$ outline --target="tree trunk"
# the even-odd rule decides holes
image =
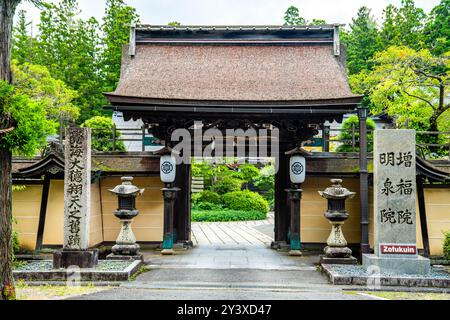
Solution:
[[[15,291],[12,272],[12,261],[13,257],[12,240],[12,181],[11,168],[12,155],[10,150],[0,144],[0,300],[10,300],[15,299]],[[14,12],[20,0],[0,0],[0,76],[1,80],[11,83],[12,79],[10,62],[11,58],[11,42]],[[0,108],[0,129],[7,128],[11,125],[11,120],[9,115],[5,113]]]
[[[15,292],[12,271],[13,250],[12,249],[12,215],[11,196],[12,192],[11,161],[11,152],[0,147],[0,300],[10,300],[15,298]]]

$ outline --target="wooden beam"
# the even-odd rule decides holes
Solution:
[[[43,239],[45,227],[46,214],[48,201],[49,191],[51,178],[47,173],[44,178],[44,182],[43,187],[41,199],[40,213],[38,227],[36,243],[35,250],[41,250],[43,245]]]

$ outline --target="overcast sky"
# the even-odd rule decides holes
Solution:
[[[192,24],[211,25],[247,25],[282,24],[284,13],[291,4],[298,7],[302,16],[308,20],[316,18],[323,19],[330,23],[343,23],[348,24],[355,15],[359,7],[364,6],[371,8],[376,19],[381,20],[382,10],[389,4],[400,5],[401,0],[127,0],[126,3],[136,8],[142,23],[151,24],[166,24],[171,21],[178,21],[186,25]],[[100,20],[104,12],[105,0],[78,0],[82,18],[93,16]],[[39,21],[39,10],[24,2],[19,8],[26,10],[29,18],[36,25]],[[422,7],[427,13],[438,4],[440,0],[416,0],[416,6]]]

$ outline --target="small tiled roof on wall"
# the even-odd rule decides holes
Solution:
[[[361,97],[352,94],[347,81],[346,71],[336,37],[336,26],[326,26],[317,27],[285,27],[279,26],[259,27],[243,26],[225,27],[199,26],[191,27],[137,26],[134,36],[136,40],[123,48],[122,69],[120,81],[115,92],[106,94],[112,104],[119,103],[122,99],[131,98],[143,99],[148,103],[149,99],[182,101],[263,102],[290,102],[334,100],[357,100]]]

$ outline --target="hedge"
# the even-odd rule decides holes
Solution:
[[[247,190],[237,191],[228,193],[223,196],[223,200],[225,207],[232,210],[253,211],[258,211],[265,214],[269,211],[269,205],[267,201],[260,195],[258,193]]]
[[[238,221],[261,220],[266,220],[266,214],[259,211],[244,211],[224,209],[218,210],[197,210],[193,209],[191,214],[193,222],[219,222]]]

